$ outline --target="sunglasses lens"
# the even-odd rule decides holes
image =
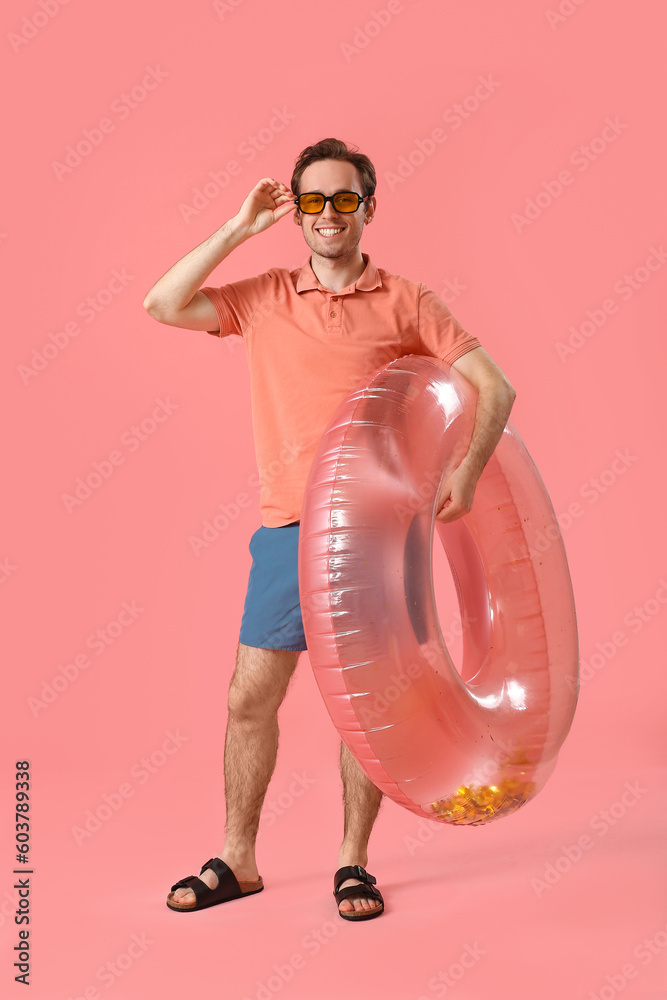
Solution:
[[[355,212],[359,205],[359,197],[357,194],[348,192],[342,192],[335,195],[334,198],[333,203],[336,210],[342,213]]]
[[[299,206],[302,211],[308,214],[312,214],[320,212],[324,206],[324,199],[322,195],[314,193],[310,194],[301,195],[299,201]]]
[[[343,213],[351,213],[356,211],[363,199],[355,193],[351,192],[339,192],[333,196],[333,205],[336,211]],[[325,199],[323,195],[318,193],[307,193],[299,196],[299,207],[301,211],[307,214],[316,214],[323,210],[325,203]]]

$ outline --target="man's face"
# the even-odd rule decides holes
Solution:
[[[330,259],[355,257],[365,223],[369,222],[374,213],[376,198],[372,196],[362,203],[355,213],[340,213],[335,210],[332,202],[327,202],[320,214],[306,214],[297,209],[293,214],[294,222],[301,225],[305,240],[311,250],[320,256]],[[351,191],[363,196],[361,180],[358,170],[353,164],[342,160],[320,160],[307,167],[301,177],[298,192],[294,192],[295,196],[308,192],[318,192],[327,196],[342,191]],[[321,230],[340,230],[332,236]]]

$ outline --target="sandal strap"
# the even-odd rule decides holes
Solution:
[[[350,878],[354,878],[360,880],[368,885],[375,885],[377,880],[371,875],[360,865],[348,865],[340,868],[334,875],[334,896],[340,884]],[[358,885],[356,888],[360,888]]]
[[[188,888],[192,890],[195,896],[196,905],[204,898],[214,892],[199,877],[193,875],[179,881],[172,887],[172,891],[179,888]]]
[[[230,898],[235,898],[243,894],[238,881],[232,871],[223,860],[218,857],[210,858],[201,868],[200,875],[207,869],[212,869],[218,877],[218,884],[215,890],[208,890],[217,894],[220,891]]]
[[[192,875],[180,880],[171,887],[172,891],[181,888],[188,888],[192,890],[195,896],[196,903],[213,896],[228,899],[236,898],[243,895],[239,883],[231,869],[218,857],[210,859],[200,869],[200,875],[208,868],[212,869],[218,877],[218,884],[215,889],[211,889],[200,877]]]
[[[191,888],[190,880],[197,878],[197,876],[192,875],[187,877],[180,880],[171,886],[171,892],[180,888]]]
[[[337,904],[339,904],[345,899],[349,897],[364,897],[384,903],[382,893],[372,885],[360,884],[346,887],[338,890],[334,893]]]

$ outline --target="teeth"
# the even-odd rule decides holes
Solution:
[[[325,229],[321,228],[319,231],[325,235],[326,235],[330,236],[343,231],[342,228],[338,229]]]

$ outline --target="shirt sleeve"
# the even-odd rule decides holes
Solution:
[[[200,289],[211,301],[217,313],[219,324],[219,330],[206,331],[210,334],[222,337],[232,334],[244,335],[257,310],[276,284],[270,271],[257,276],[244,279],[218,287],[205,286]]]
[[[416,353],[438,358],[449,366],[461,356],[474,348],[481,346],[479,339],[467,332],[442,300],[422,283],[420,283],[418,302],[418,332]]]

